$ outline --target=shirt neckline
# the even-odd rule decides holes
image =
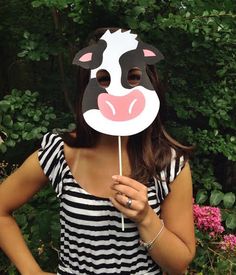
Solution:
[[[67,170],[72,180],[72,184],[76,187],[81,189],[83,192],[85,194],[95,199],[96,200],[98,200],[110,202],[111,206],[112,204],[109,198],[107,197],[98,196],[89,192],[84,188],[81,186],[79,182],[75,179],[66,159],[64,149],[64,141],[60,135],[58,134],[56,134],[60,137],[62,145],[61,147],[61,151],[64,163],[65,163]]]

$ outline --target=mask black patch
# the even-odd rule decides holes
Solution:
[[[120,57],[119,62],[121,67],[122,73],[121,79],[121,83],[123,87],[128,89],[133,88],[128,82],[127,78],[128,76],[128,72],[135,67],[140,69],[142,73],[140,81],[139,86],[142,86],[150,90],[154,89],[150,80],[146,72],[146,63],[144,58],[142,49],[138,48],[136,49],[125,53]]]
[[[89,110],[94,109],[99,109],[97,101],[99,94],[104,93],[106,93],[106,90],[99,85],[96,79],[97,78],[94,78],[90,80],[85,90],[82,103],[82,112],[84,113]]]

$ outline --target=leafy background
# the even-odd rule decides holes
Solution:
[[[186,0],[182,1],[152,0],[96,0],[92,1],[78,0],[23,0],[19,0],[0,1],[0,132],[7,134],[7,139],[0,146],[0,175],[2,180],[30,153],[37,148],[42,135],[49,130],[57,128],[67,129],[73,127],[73,106],[75,91],[75,71],[71,64],[76,51],[84,46],[88,34],[99,27],[110,26],[130,28],[139,34],[141,38],[159,48],[165,57],[165,61],[157,65],[159,73],[166,92],[167,110],[165,114],[167,128],[170,133],[184,144],[196,145],[194,156],[191,161],[194,185],[194,196],[196,204],[213,206],[221,208],[222,222],[227,233],[235,233],[236,223],[235,185],[236,165],[235,109],[236,95],[235,91],[236,83],[236,6],[234,0],[216,1]],[[15,216],[31,249],[43,268],[54,270],[57,263],[58,241],[58,203],[52,190],[48,187],[35,196],[30,202],[16,212]],[[196,257],[187,274],[236,274],[235,263],[235,251],[223,252],[218,249],[216,243],[219,239],[213,241],[207,234],[196,229],[198,248]],[[15,269],[2,253],[0,259],[0,274],[16,274]]]

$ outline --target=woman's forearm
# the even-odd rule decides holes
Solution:
[[[21,232],[17,224],[12,216],[8,215],[6,216],[0,216],[0,247],[9,258],[15,265],[21,274],[35,274],[41,270],[39,266],[33,257],[26,244],[24,240]]]
[[[186,270],[194,255],[194,251],[191,251],[188,247],[180,238],[170,231],[164,226],[164,227],[160,234],[153,244],[152,248],[148,252],[155,262],[162,267],[162,269],[166,271],[171,275],[178,275],[183,274]],[[145,242],[149,242],[155,238],[157,234],[162,228],[162,222],[152,210],[145,222],[139,225],[139,231],[141,239]]]

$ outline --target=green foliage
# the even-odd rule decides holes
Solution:
[[[21,228],[23,235],[27,242],[36,259],[40,262],[43,269],[47,269],[49,271],[55,271],[58,261],[59,233],[60,229],[59,222],[59,205],[52,188],[49,187],[44,189],[39,193],[27,204],[23,206],[20,210],[16,211],[14,215],[17,221]]]
[[[233,192],[223,192],[222,187],[218,182],[216,182],[212,172],[212,168],[208,165],[210,161],[206,161],[201,165],[203,166],[199,165],[200,168],[197,174],[194,173],[194,178],[199,178],[203,177],[204,180],[202,182],[204,188],[199,188],[196,194],[196,203],[202,205],[207,205],[220,207],[222,214],[222,218],[226,228],[229,233],[235,231],[236,227],[236,202],[235,204],[236,197]],[[204,168],[206,174],[203,173]],[[202,171],[202,175],[200,174]]]
[[[229,232],[234,232],[236,229],[236,209],[235,198],[235,194],[231,192],[224,193],[219,190],[213,190],[209,192],[208,193],[205,189],[201,189],[197,192],[196,199],[196,203],[201,204],[207,204],[208,200],[211,206],[216,206],[221,208],[222,215],[225,226]]]
[[[25,31],[23,35],[24,40],[21,41],[21,47],[22,51],[18,53],[18,57],[22,57],[33,61],[48,60],[50,52],[51,50],[51,54],[54,54],[53,49],[52,49],[48,46],[46,42],[43,45],[42,37],[38,34],[31,34],[27,31]]]
[[[37,261],[39,262],[43,269],[53,272],[55,272],[58,261],[59,235],[60,230],[59,219],[59,206],[57,198],[56,199],[54,191],[49,185],[36,195],[26,204],[18,210],[13,215],[20,227],[25,240]],[[0,274],[17,274],[15,268],[5,256],[0,251]],[[7,174],[7,168],[9,168],[7,163],[0,163],[1,172],[0,175],[0,185],[2,180],[3,181]]]
[[[5,96],[0,102],[0,131],[5,132],[7,136],[6,141],[0,145],[0,152],[5,153],[8,147],[14,147],[18,143],[23,140],[27,140],[38,139],[42,137],[42,134],[46,133],[50,124],[56,117],[53,108],[42,105],[38,100],[39,94],[36,92],[32,92],[28,90],[23,92],[15,89],[10,94]]]
[[[196,229],[196,238],[198,241],[197,252],[197,256],[194,261],[191,265],[191,274],[207,274],[211,275],[222,274],[235,274],[236,270],[235,252],[231,251],[224,251],[218,247],[220,243],[216,241],[212,241],[211,237],[207,234],[200,231]]]

